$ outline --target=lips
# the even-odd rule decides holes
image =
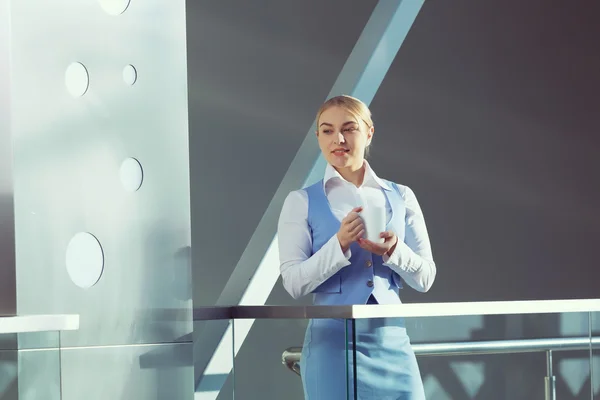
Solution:
[[[344,154],[350,151],[348,150],[350,149],[338,148],[332,151],[333,154],[340,155]]]

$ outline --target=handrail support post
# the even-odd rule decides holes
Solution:
[[[556,400],[556,379],[553,373],[553,350],[546,350],[546,366],[547,370],[545,380],[545,400]]]

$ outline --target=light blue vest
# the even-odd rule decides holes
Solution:
[[[350,265],[343,268],[314,290],[314,305],[341,305],[366,304],[372,293],[379,304],[400,304],[399,289],[402,285],[400,276],[388,267],[383,265],[382,257],[362,249],[357,243],[352,243]],[[312,253],[316,252],[336,234],[340,227],[340,222],[332,212],[321,181],[304,189],[308,195],[308,222],[312,235]],[[388,207],[391,211],[386,230],[393,230],[398,237],[398,241],[404,241],[406,208],[398,187],[395,183],[386,181],[394,190],[390,191],[382,189],[386,196]]]

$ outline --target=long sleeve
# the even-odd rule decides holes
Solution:
[[[414,192],[409,188],[405,186],[403,196],[405,201],[406,213],[406,217],[405,238],[404,242],[398,241],[395,249],[391,256],[383,258],[384,264],[400,275],[401,278],[410,286],[416,290],[422,292],[427,292],[431,287],[435,279],[436,273],[436,267],[433,257],[429,238],[423,214]]]
[[[304,190],[292,191],[287,197],[282,208],[278,224],[278,240],[280,263],[280,270],[284,286],[293,298],[297,299],[312,292],[316,288],[342,268],[349,265],[350,251],[343,253],[340,244],[335,235],[324,245],[316,253],[312,254],[312,236],[307,222],[308,210],[308,198]]]

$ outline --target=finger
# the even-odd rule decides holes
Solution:
[[[360,241],[358,242],[360,247],[365,250],[370,252],[371,251],[364,242]]]
[[[361,226],[365,227],[363,222],[361,218],[357,219],[348,223],[347,226],[348,231],[351,232]]]
[[[359,217],[359,213],[363,210],[363,207],[361,205],[360,207],[356,207],[351,210],[346,216],[344,219],[350,221],[355,219]]]
[[[378,252],[387,251],[386,246],[376,243],[373,242],[367,239],[363,239],[359,241],[363,244],[371,251],[374,252]]]
[[[357,234],[361,229],[365,229],[365,224],[360,220],[356,221],[354,221],[350,224],[348,224],[347,229],[348,229],[348,233],[352,235]]]
[[[375,253],[377,252],[377,249],[372,244],[372,243],[366,240],[361,240],[357,243],[359,243],[360,247],[370,252]]]
[[[355,233],[357,234],[353,234],[352,237],[353,241],[360,241],[360,240],[365,233],[365,231],[364,229],[360,229],[360,230]]]
[[[348,233],[352,240],[357,240],[361,238],[364,235],[365,231],[364,225],[363,227],[362,224],[349,231]]]
[[[365,249],[369,249],[367,248],[371,246],[370,245],[366,239],[362,238],[361,238],[357,240],[357,241],[362,248]]]
[[[345,221],[343,225],[344,225],[345,229],[349,231],[353,229],[357,226],[362,223],[362,219],[361,218],[358,218],[354,219],[349,219]]]
[[[381,238],[391,238],[394,234],[390,231],[383,231],[385,232],[381,232],[380,235]]]
[[[345,217],[346,222],[349,223],[354,222],[352,221],[360,220],[362,219],[358,213],[352,212]]]
[[[359,239],[361,246],[370,247],[368,248],[372,247],[373,243],[369,240],[364,238],[360,238],[362,239]]]

